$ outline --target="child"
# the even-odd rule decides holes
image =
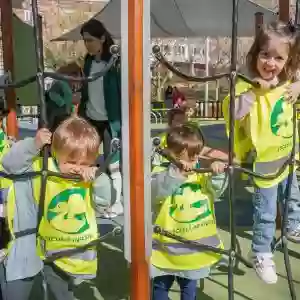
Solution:
[[[293,82],[299,63],[298,41],[296,41],[293,33],[287,25],[280,23],[275,23],[263,28],[255,40],[250,50],[247,58],[249,71],[253,78],[260,84],[260,88],[255,88],[244,82],[238,82],[236,88],[237,98],[236,96],[235,127],[235,156],[241,161],[245,161],[249,155],[254,156],[253,167],[254,171],[263,174],[276,174],[281,167],[286,163],[291,153],[293,141],[292,105],[288,102],[293,101],[299,94],[299,82]],[[289,167],[287,166],[284,172],[274,180],[263,180],[253,177],[255,185],[255,192],[253,196],[254,216],[251,260],[257,274],[265,283],[272,284],[277,282],[276,268],[273,260],[271,246],[275,232],[275,223],[277,212],[277,204],[278,188],[285,194],[286,190]],[[288,238],[295,242],[300,242],[300,228],[299,224],[300,218],[300,195],[295,172],[293,176],[291,198],[289,202],[289,211]],[[229,96],[224,101],[223,111],[228,131]],[[278,85],[277,89],[270,88]]]
[[[40,204],[41,181],[39,177],[25,179],[15,179],[14,188],[10,189],[8,197],[8,221],[13,239],[2,271],[5,275],[1,283],[5,299],[28,299],[34,280],[43,268],[43,259],[64,250],[77,248],[85,245],[98,238],[96,218],[94,209],[99,210],[111,202],[111,184],[107,175],[103,173],[95,179],[96,168],[92,166],[97,158],[100,141],[97,131],[85,120],[75,116],[67,119],[57,127],[53,135],[46,129],[40,129],[37,133],[35,138],[28,138],[15,144],[2,160],[4,170],[10,174],[21,174],[31,170],[40,170],[42,160],[38,155],[44,146],[51,143],[51,156],[48,161],[48,170],[59,172],[63,174],[74,174],[81,175],[85,182],[82,182],[54,177],[48,177],[44,205]],[[44,266],[44,274],[46,281],[57,300],[74,300],[72,288],[73,284],[77,284],[84,280],[95,278],[97,269],[97,253],[95,247],[91,247],[86,250],[69,257],[60,258]],[[31,233],[15,239],[16,234],[26,230],[31,230]],[[39,225],[37,220],[39,206],[44,208]],[[37,255],[35,229],[38,228],[38,253]]]
[[[171,110],[170,110],[168,114],[168,129],[170,129],[174,128],[179,125],[181,125],[188,122],[190,125],[194,126],[198,129],[196,130],[202,131],[196,122],[188,121],[188,116],[185,109],[175,108]],[[202,158],[208,158],[221,160],[225,162],[228,161],[228,155],[225,153],[221,151],[210,148],[212,147],[204,146],[202,153]],[[152,164],[155,168],[154,171],[159,170],[159,166],[167,162],[167,160],[156,155],[154,155]],[[165,132],[160,135],[160,148],[164,149],[165,148],[167,147],[166,136],[167,138],[167,132]]]
[[[186,113],[184,109],[176,108],[169,110],[168,113],[168,128],[173,128],[179,125],[181,125],[187,121]],[[160,136],[161,138],[161,147],[164,148],[166,147],[166,139],[167,133],[165,132]]]
[[[79,85],[78,82],[69,81],[54,81],[48,91],[46,91],[46,104],[47,114],[49,123],[49,127],[53,132],[61,121],[67,118],[74,112],[73,97],[73,93],[77,91],[80,87],[80,83]],[[57,71],[60,74],[77,77],[81,77],[81,69],[77,62],[73,62],[59,68]]]
[[[197,174],[190,171],[196,164],[204,146],[204,138],[196,127],[185,125],[171,128],[167,136],[168,152],[184,166],[181,170],[171,163],[164,171],[153,175],[151,186],[152,190],[152,209],[154,216],[154,224],[185,239],[197,241],[204,244],[218,248],[224,247],[217,233],[213,202],[220,190],[219,181],[215,186],[214,177],[209,174]],[[153,300],[168,299],[168,293],[176,277],[181,288],[181,300],[196,300],[196,288],[197,280],[208,276],[210,267],[221,258],[221,254],[205,251],[157,234],[153,234],[153,247],[151,259],[151,275],[153,279]],[[224,171],[225,163],[214,161],[210,167],[225,180]]]

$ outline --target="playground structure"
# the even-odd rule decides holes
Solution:
[[[122,106],[123,126],[122,131],[124,140],[130,140],[130,147],[124,143],[122,146],[123,160],[131,163],[123,165],[124,178],[124,185],[131,188],[124,190],[124,197],[130,201],[130,205],[125,208],[125,227],[125,240],[132,242],[125,249],[125,256],[131,264],[131,300],[149,299],[150,289],[148,264],[151,251],[151,238],[152,226],[149,212],[150,194],[149,187],[146,183],[150,180],[150,168],[149,159],[151,151],[149,128],[150,118],[150,79],[149,56],[150,52],[149,39],[150,34],[149,17],[150,0],[129,0],[122,2],[122,31],[123,35],[121,51],[122,61],[122,91],[123,99]],[[40,117],[42,126],[47,126],[47,117],[45,109],[44,88],[44,78],[49,77],[59,80],[66,80],[71,79],[83,81],[92,81],[104,75],[118,58],[118,50],[116,46],[111,49],[113,56],[106,69],[102,72],[88,78],[74,78],[44,71],[43,60],[43,51],[37,1],[32,0],[32,6],[35,36],[35,44],[37,63],[37,73],[31,77],[18,82],[14,82],[12,73],[12,82],[0,86],[1,89],[5,89],[7,102],[10,113],[8,117],[8,135],[17,136],[16,103],[13,88],[21,87],[31,82],[38,81],[41,111]],[[228,166],[231,244],[229,250],[220,251],[219,249],[205,247],[204,245],[193,244],[199,248],[221,253],[229,257],[228,290],[228,299],[234,300],[233,268],[236,260],[248,264],[237,252],[234,205],[235,201],[234,172],[239,171],[261,178],[261,175],[240,167],[233,165],[233,149],[234,141],[233,136],[234,126],[233,117],[230,121],[231,135],[229,141],[229,162]],[[178,75],[187,80],[200,82],[213,81],[221,77],[226,77],[230,79],[230,113],[234,112],[235,82],[238,76],[251,83],[251,81],[236,71],[237,40],[238,0],[232,0],[232,26],[231,69],[229,74],[222,74],[211,77],[196,78],[187,76],[179,72],[166,62],[161,55],[159,47],[153,47],[155,57]],[[11,18],[12,14],[12,8],[9,0],[1,0],[1,17],[4,40],[4,53],[5,71],[13,70]],[[282,234],[280,242],[282,242],[291,298],[292,300],[296,299],[290,267],[286,237],[286,231],[287,209],[285,209],[282,225]],[[42,177],[42,188],[39,212],[43,212],[43,202],[45,195],[45,184],[48,176],[62,176],[58,173],[51,173],[47,170],[48,152],[46,148],[43,153],[43,171],[36,173],[28,173],[20,176],[34,176],[38,175]],[[279,18],[285,22],[289,21],[289,0],[280,0],[280,9]],[[167,232],[162,228],[154,227],[156,233],[168,236],[183,243],[189,242]],[[294,125],[294,145],[291,158],[288,162],[292,170],[295,160],[295,145],[296,129]],[[211,171],[206,169],[199,169],[198,172],[206,172]],[[291,190],[289,185],[287,200],[289,199]],[[294,124],[296,124],[296,115],[294,111]],[[78,180],[74,175],[71,179]],[[1,176],[8,176],[1,172]],[[49,260],[56,259],[50,256]],[[145,223],[145,227],[139,225]]]

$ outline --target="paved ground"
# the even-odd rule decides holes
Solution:
[[[104,241],[99,247],[100,261],[99,274],[95,282],[97,289],[87,285],[81,287],[77,292],[77,298],[81,300],[114,300],[129,299],[129,271],[127,262],[124,260],[123,249],[123,237],[121,236]],[[234,279],[235,285],[235,300],[286,300],[290,299],[288,286],[284,264],[283,254],[278,251],[275,256],[279,278],[277,285],[267,285],[261,282],[256,276],[253,270],[245,267],[240,263],[236,266]],[[244,257],[246,257],[250,246],[252,217],[251,192],[251,188],[246,187],[237,176],[236,181],[236,201],[235,208],[237,220],[237,225],[238,245]],[[211,277],[205,280],[203,284],[199,285],[197,300],[228,300],[227,270],[224,268],[212,270]],[[226,194],[216,204],[216,212],[221,234],[226,246],[229,247],[230,236],[228,231],[229,219],[228,198]],[[227,144],[224,133],[224,127],[222,123],[218,122],[208,126],[203,126],[204,133],[210,145],[224,150],[227,148]],[[300,246],[290,244],[290,256],[296,293],[300,300]],[[112,226],[108,221],[101,221],[100,228],[103,233],[111,230]],[[181,299],[175,284],[170,295],[170,299],[175,300]],[[155,126],[151,134],[155,135],[162,130],[162,126]],[[42,299],[41,295],[37,292],[32,296],[32,300],[38,299]],[[122,224],[122,218],[118,218],[116,221]],[[26,129],[26,135],[31,134],[30,130]]]

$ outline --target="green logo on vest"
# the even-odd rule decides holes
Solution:
[[[48,207],[47,214],[47,220],[55,229],[64,233],[71,234],[77,234],[82,233],[89,229],[89,225],[86,216],[86,207],[85,198],[87,190],[83,188],[74,188],[65,190],[53,197]]]
[[[271,114],[270,121],[271,132],[275,135],[284,138],[291,138],[293,134],[293,122],[292,118],[293,114],[293,110],[292,105],[286,103],[283,97],[281,97],[276,103],[273,109]]]
[[[169,216],[174,220],[179,223],[183,223],[188,224],[195,223],[207,217],[213,213],[209,208],[209,200],[206,198],[199,199],[199,197],[203,197],[203,194],[201,192],[201,185],[196,183],[186,183],[181,185],[179,189],[172,195],[171,203],[171,207],[169,209]]]

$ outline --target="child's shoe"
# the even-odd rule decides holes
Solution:
[[[259,278],[268,284],[273,284],[277,283],[278,277],[276,273],[276,268],[275,264],[273,260],[273,257],[271,253],[266,253],[264,254],[260,253],[254,254],[256,253],[250,253],[251,263],[252,261],[253,267],[254,269]]]
[[[300,243],[300,224],[299,224],[292,229],[288,230],[287,235],[287,239],[292,242],[295,243]]]

